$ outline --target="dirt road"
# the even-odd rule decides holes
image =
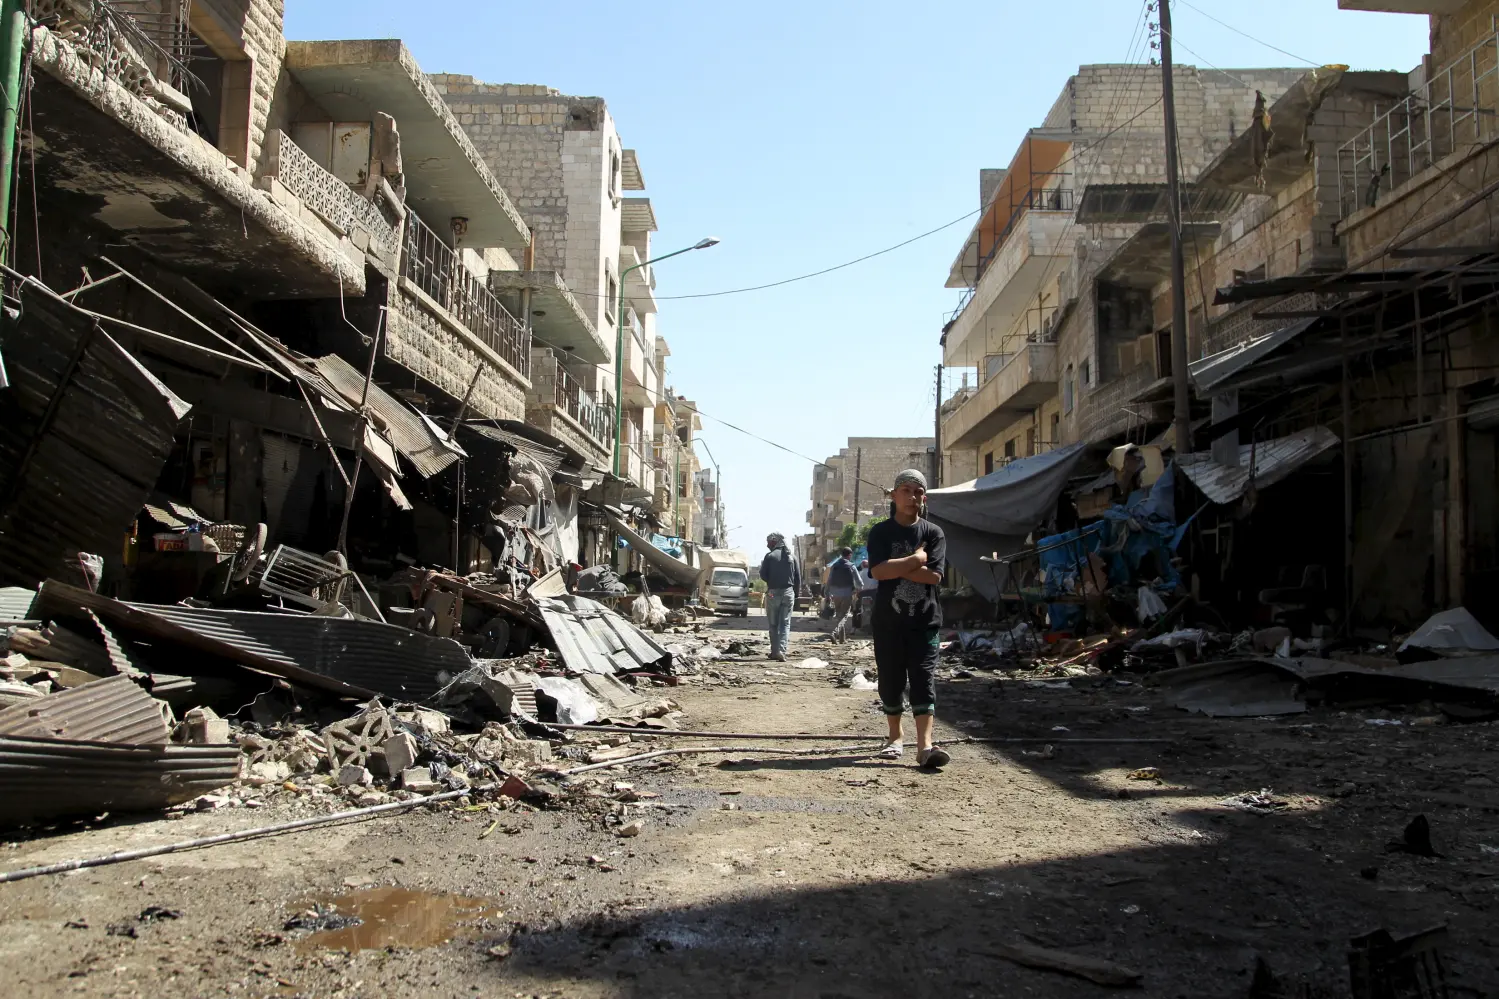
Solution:
[[[1249,997],[1256,954],[1289,981],[1314,984],[1318,995],[1347,995],[1349,938],[1383,925],[1398,933],[1448,923],[1445,968],[1453,996],[1499,996],[1499,944],[1493,908],[1499,883],[1499,789],[1493,785],[1497,726],[1426,724],[1418,712],[1375,726],[1363,714],[1323,712],[1274,720],[1198,720],[1166,707],[1133,677],[1028,682],[985,672],[939,684],[939,736],[1172,739],[1170,745],[953,745],[953,764],[940,774],[865,757],[708,756],[590,775],[594,807],[507,811],[487,837],[491,816],[450,808],[0,886],[0,963],[10,996],[468,996],[669,997],[1095,996],[1115,990],[999,958],[997,948],[1019,941],[1109,960],[1139,971],[1150,996]],[[872,734],[883,726],[873,695],[835,683],[869,658],[866,642],[835,649],[799,618],[790,664],[718,661],[710,676],[674,689],[687,728]],[[4,845],[3,869],[223,831],[298,814],[296,793],[281,804],[128,822]],[[630,806],[645,828],[628,840],[605,828],[598,814],[618,796],[615,781],[654,795]],[[317,902],[364,914],[363,926],[313,934],[284,925]],[[1416,813],[1427,814],[1438,858],[1386,850]],[[1270,806],[1224,802],[1268,787]],[[796,668],[806,654],[841,664],[826,670]],[[1158,766],[1162,781],[1127,780],[1132,769]],[[179,915],[140,918],[153,905]],[[725,633],[764,621],[715,625]]]

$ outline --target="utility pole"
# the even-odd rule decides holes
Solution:
[[[942,484],[942,444],[941,421],[942,397],[942,382],[943,366],[940,362],[936,367],[936,396],[934,422],[934,446],[932,476],[933,488],[940,488]]]
[[[1170,0],[1160,0],[1162,91],[1165,133],[1169,223],[1171,231],[1171,278],[1172,312],[1171,351],[1174,389],[1174,408],[1175,450],[1178,457],[1191,451],[1188,369],[1186,292],[1177,129],[1174,93],[1172,47],[1173,42]]]
[[[862,481],[862,446],[856,449],[856,464],[854,490],[854,523],[856,531],[859,524],[861,487]]]

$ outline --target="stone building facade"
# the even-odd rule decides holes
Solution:
[[[932,468],[934,437],[879,438],[875,437],[851,437],[844,448],[814,468],[807,522],[812,532],[803,542],[807,566],[821,566],[836,551],[838,538],[847,524],[861,525],[888,516],[886,495],[899,471],[914,467],[927,472]]]
[[[1008,169],[980,171],[982,214],[953,265],[947,286],[966,289],[958,310],[943,329],[944,364],[970,378],[975,390],[969,398],[944,410],[944,482],[959,481],[1086,434],[1121,431],[1137,418],[1128,406],[1114,406],[1105,420],[1081,401],[1111,378],[1120,356],[1102,347],[1093,332],[1099,305],[1092,278],[1113,251],[1136,232],[1140,223],[1110,221],[1082,198],[1089,187],[1108,191],[1117,199],[1142,186],[1161,185],[1165,176],[1164,135],[1159,68],[1148,66],[1098,65],[1081,67],[1063,89],[1040,127],[1028,131]],[[1180,65],[1175,74],[1182,167],[1189,176],[1204,167],[1251,124],[1256,90],[1272,100],[1300,77],[1301,71],[1280,69],[1208,70]]]
[[[653,492],[647,450],[661,432],[652,419],[661,385],[647,385],[656,335],[655,277],[648,268],[629,269],[649,259],[654,219],[647,199],[625,197],[625,192],[642,190],[644,185],[634,151],[625,149],[605,101],[596,97],[571,97],[546,86],[484,83],[464,74],[437,74],[430,78],[489,165],[514,195],[535,237],[534,266],[558,271],[609,348],[610,359],[603,363],[581,363],[561,352],[558,359],[596,403],[611,406],[624,386],[621,475],[647,493]],[[612,357],[621,338],[625,341],[622,358]]]

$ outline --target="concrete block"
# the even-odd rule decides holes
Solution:
[[[400,774],[401,787],[416,794],[427,794],[438,790],[442,786],[432,780],[430,769],[426,767],[413,767],[402,770]]]
[[[340,770],[337,776],[337,782],[340,787],[356,785],[369,787],[373,780],[373,776],[367,768],[356,764],[346,764]]]
[[[198,707],[190,710],[184,715],[183,724],[188,743],[221,745],[231,742],[229,721],[220,717],[209,707]]]
[[[418,754],[417,744],[410,734],[401,731],[387,740],[383,747],[389,771],[394,774],[403,772],[413,767],[416,762]]]

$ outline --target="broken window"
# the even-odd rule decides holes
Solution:
[[[618,284],[606,261],[605,267],[606,271],[606,294],[604,306],[604,313],[606,321],[612,324],[615,320],[615,314],[616,308],[615,303],[618,296]]]
[[[991,451],[984,454],[984,474],[991,474],[994,470],[994,453]]]
[[[1173,373],[1172,366],[1172,354],[1171,329],[1168,327],[1157,331],[1156,336],[1156,373],[1159,378],[1171,377]]]
[[[1004,447],[1004,456],[1008,459],[1012,459],[1016,456],[1017,448],[1018,438],[1011,438],[1006,441]]]
[[[611,155],[609,181],[609,193],[612,198],[619,198],[621,183],[621,158],[618,150],[611,150]]]
[[[1073,365],[1068,365],[1065,371],[1065,375],[1062,392],[1062,400],[1063,412],[1068,413],[1072,411],[1074,404],[1074,396]]]
[[[1079,387],[1088,387],[1091,383],[1091,359],[1085,359],[1081,362],[1080,371],[1080,378]]]

